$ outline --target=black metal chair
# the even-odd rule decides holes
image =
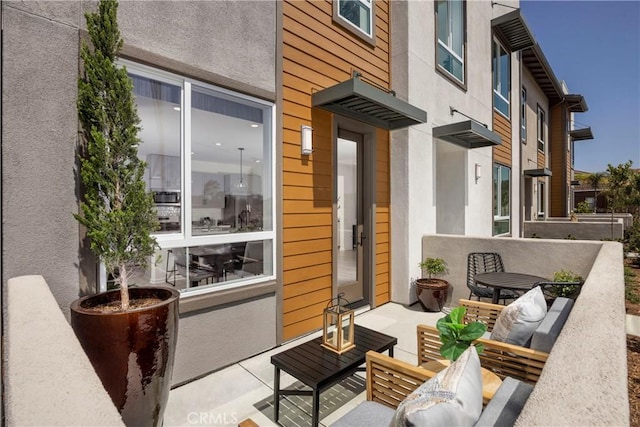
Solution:
[[[478,252],[468,253],[467,268],[467,286],[470,290],[469,299],[475,295],[478,299],[483,298],[493,299],[494,289],[478,283],[474,280],[476,274],[490,272],[504,272],[504,266],[501,257],[498,253]],[[501,298],[505,304],[507,299],[516,299],[519,295],[514,291],[503,289],[500,293]]]

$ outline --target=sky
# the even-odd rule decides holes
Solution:
[[[520,7],[525,20],[544,53],[558,80],[566,82],[570,93],[584,95],[589,111],[573,115],[578,127],[591,126],[594,139],[575,142],[575,170],[591,172],[605,172],[609,163],[615,166],[632,159],[634,168],[640,168],[640,0],[624,1],[561,1],[521,0]]]

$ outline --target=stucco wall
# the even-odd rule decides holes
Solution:
[[[433,127],[466,120],[462,115],[449,113],[451,106],[481,122],[490,124],[492,115],[491,40],[491,20],[495,13],[506,13],[512,9],[494,10],[489,2],[466,2],[467,32],[466,78],[467,88],[463,90],[435,70],[435,11],[433,2],[392,1],[391,6],[391,44],[392,87],[400,98],[427,111],[429,122],[404,130],[392,132],[391,151],[391,205],[397,208],[392,209],[391,228],[393,247],[391,277],[393,300],[407,304],[412,297],[410,283],[421,274],[417,266],[422,257],[420,235],[434,233],[492,235],[492,149],[488,147],[467,150],[432,138]],[[483,178],[475,181],[475,163],[481,166]]]
[[[10,279],[3,289],[3,323],[5,328],[3,332],[3,368],[5,424],[9,426],[45,425],[86,426],[120,426],[124,425],[118,412],[95,372],[69,324],[59,308],[42,276],[23,276]]]
[[[2,280],[27,274],[43,275],[61,309],[67,317],[70,303],[81,293],[92,292],[96,274],[95,260],[82,251],[80,228],[72,215],[78,208],[74,171],[78,127],[76,104],[80,38],[85,27],[84,11],[95,11],[96,1],[3,1],[2,123],[3,161]],[[118,20],[125,43],[122,56],[207,82],[273,101],[276,96],[276,1],[259,1],[234,2],[210,1],[120,1]],[[222,316],[223,310],[218,309],[188,316],[181,325],[175,381],[183,381],[191,375],[200,375],[275,345],[276,333],[275,297],[272,290],[269,297],[237,305],[235,309],[240,317]],[[233,334],[246,339],[230,339]],[[249,311],[261,314],[247,317]]]
[[[582,240],[622,239],[624,233],[622,220],[613,224],[609,222],[590,222],[582,221],[578,222],[562,221],[524,221],[524,237],[530,237],[535,236],[546,239],[564,239],[570,236],[575,239]]]
[[[533,239],[493,238],[454,236],[429,235],[422,238],[423,258],[430,257],[437,257],[442,258],[447,262],[449,271],[443,278],[450,282],[453,289],[447,302],[447,306],[455,306],[460,298],[469,298],[469,290],[466,286],[467,256],[469,252],[495,252],[501,255],[506,271],[523,273],[552,278],[554,272],[563,269],[572,271],[584,277],[588,276],[593,262],[598,254],[603,242]],[[411,292],[412,302],[416,301],[415,292]]]

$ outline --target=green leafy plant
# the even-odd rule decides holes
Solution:
[[[576,205],[574,212],[577,213],[592,213],[593,209],[590,204],[586,201],[582,201]]]
[[[448,270],[446,262],[440,258],[428,258],[418,264],[422,271],[427,273],[429,280],[433,276],[437,276],[441,275],[446,274]]]
[[[625,299],[632,304],[636,304],[640,303],[640,294],[638,293],[637,284],[636,286],[633,280],[636,274],[632,268],[625,266],[624,269],[625,291]]]
[[[555,286],[551,287],[549,291],[553,297],[559,297],[574,298],[579,291],[581,286],[579,285],[570,285],[566,286]],[[579,275],[569,270],[563,270],[558,271],[554,272],[553,281],[561,283],[583,283],[583,278]]]
[[[454,308],[449,314],[437,321],[436,327],[439,332],[439,336],[442,343],[440,350],[440,354],[447,359],[454,361],[477,339],[481,337],[486,331],[486,325],[481,322],[475,321],[468,324],[464,324],[464,318],[466,311],[465,307],[460,306]],[[484,344],[476,343],[475,348],[479,355],[484,351]]]
[[[150,235],[158,226],[152,195],[146,192],[143,176],[146,165],[138,156],[140,122],[133,96],[133,85],[124,67],[118,67],[116,61],[123,42],[117,23],[117,0],[101,0],[98,13],[86,13],[87,29],[92,46],[82,43],[81,56],[84,69],[78,81],[77,113],[82,128],[79,152],[79,173],[84,193],[80,204],[82,215],[73,215],[86,228],[91,250],[104,264],[108,273],[115,277],[121,288],[121,310],[127,310],[129,306],[128,277],[136,266],[143,268],[147,266],[158,245],[155,238]]]

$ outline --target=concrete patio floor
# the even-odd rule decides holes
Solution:
[[[164,426],[222,425],[233,426],[249,417],[260,426],[274,426],[273,409],[273,397],[274,369],[270,362],[272,355],[319,336],[319,331],[235,364],[171,391],[164,419]],[[434,325],[444,314],[423,312],[418,303],[408,307],[394,303],[388,303],[376,309],[358,311],[355,323],[398,338],[398,343],[394,349],[394,357],[413,364],[417,364],[417,348],[416,325],[421,323]],[[321,393],[320,425],[328,426],[366,398],[364,379],[358,374]],[[310,397],[302,396],[281,397],[280,424],[287,426],[311,426]],[[281,376],[281,387],[302,387],[301,383],[283,372]]]

